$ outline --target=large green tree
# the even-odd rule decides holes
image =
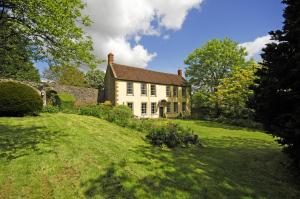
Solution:
[[[255,90],[255,95],[253,104],[256,111],[256,115],[258,120],[263,123],[265,130],[279,137],[279,143],[285,146],[285,151],[289,153],[295,160],[297,165],[300,167],[300,77],[300,0],[284,0],[286,7],[283,15],[285,19],[283,29],[271,32],[272,39],[276,42],[267,45],[262,54],[262,67],[258,72],[259,77],[258,86]]]
[[[223,40],[214,39],[210,41],[200,48],[195,49],[185,60],[184,63],[188,66],[186,70],[186,76],[190,82],[196,90],[210,91],[214,91],[219,84],[221,79],[227,76],[234,66],[241,66],[245,65],[245,60],[246,52],[245,48],[240,47],[237,42],[235,42],[227,38]]]
[[[31,47],[27,38],[17,32],[16,28],[14,23],[10,22],[5,23],[0,18],[0,23],[2,28],[0,28],[0,77],[17,79],[18,80],[26,80],[30,81],[39,82],[40,80],[40,76],[31,59],[32,51]]]
[[[85,5],[82,0],[4,0],[0,0],[0,29],[5,27],[5,23],[10,23],[14,25],[14,34],[22,35],[27,41],[32,53],[30,59],[33,60],[38,60],[47,62],[51,65],[67,65],[65,64],[78,65],[84,64],[94,67],[97,63],[92,51],[92,39],[83,32],[83,27],[91,24],[90,20],[87,16],[83,16],[81,12]],[[14,54],[9,55],[14,58]],[[3,40],[0,42],[8,42]]]

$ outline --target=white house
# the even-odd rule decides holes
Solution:
[[[145,118],[154,118],[165,117],[170,118],[180,116],[189,116],[191,113],[190,92],[190,88],[187,84],[186,80],[182,77],[182,70],[178,70],[178,74],[171,74],[148,70],[140,68],[122,65],[114,63],[114,57],[111,52],[108,56],[108,62],[105,79],[104,97],[105,101],[109,101],[114,105],[126,105],[131,108],[135,116]]]

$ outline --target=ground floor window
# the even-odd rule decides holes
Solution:
[[[178,102],[174,102],[174,113],[178,113]]]
[[[127,105],[131,110],[133,113],[133,103],[132,102],[128,102]]]
[[[141,113],[143,114],[147,114],[147,103],[141,103]]]
[[[152,103],[151,104],[151,114],[155,114],[156,112],[156,103],[154,102]]]
[[[183,102],[182,105],[182,110],[183,112],[186,111],[186,102]]]
[[[169,113],[171,112],[171,103],[169,102],[167,102],[166,108],[168,109],[166,110],[168,114]]]

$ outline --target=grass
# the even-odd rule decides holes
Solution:
[[[287,198],[291,199],[300,197],[299,185],[295,184],[297,180],[290,174],[284,164],[288,160],[272,137],[261,132],[221,125],[216,123],[197,121],[175,121],[191,128],[199,135],[204,147],[193,147],[186,149],[178,148],[173,150],[161,149],[150,145],[144,140],[145,135],[135,131],[120,127],[103,120],[92,117],[58,113],[56,114],[43,114],[38,117],[12,118],[0,118],[0,198],[161,198],[209,198],[213,199],[222,198],[263,198],[278,199]]]

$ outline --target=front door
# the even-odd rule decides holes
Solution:
[[[159,107],[159,115],[162,119],[164,116],[164,107]]]

